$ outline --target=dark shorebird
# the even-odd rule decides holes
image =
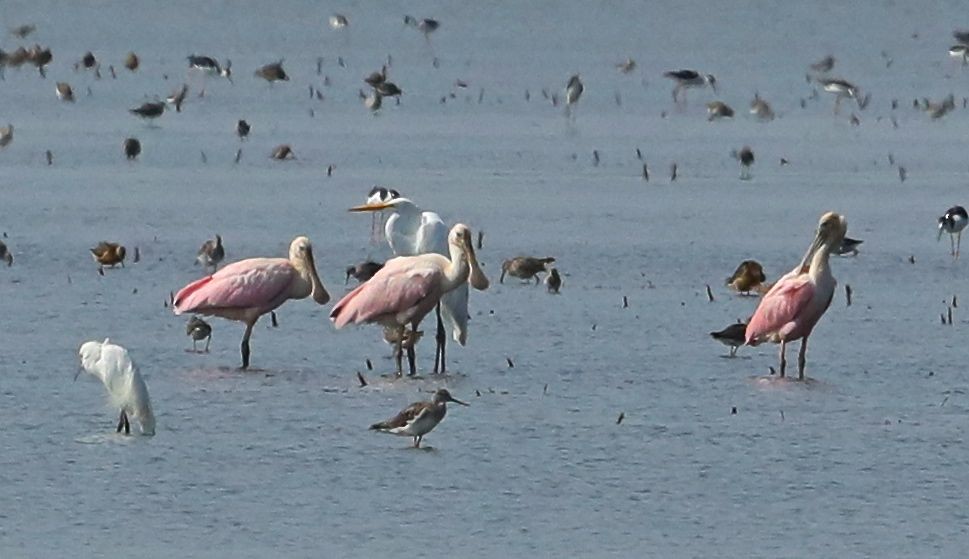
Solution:
[[[847,255],[856,256],[858,253],[858,246],[864,241],[845,237],[836,252],[837,255],[842,256],[849,256]]]
[[[413,27],[425,35],[425,38],[429,40],[429,36],[440,27],[439,21],[429,18],[420,19],[420,20],[408,15],[404,15],[404,24]]]
[[[739,293],[749,295],[751,291],[756,289],[766,281],[766,277],[761,264],[753,260],[745,260],[740,264],[732,275],[726,279],[725,283],[730,287]]]
[[[130,51],[126,56],[124,61],[124,65],[126,69],[133,72],[137,70],[140,65],[140,60],[136,53]]]
[[[198,353],[197,343],[202,340],[206,340],[206,344],[203,353],[208,353],[211,339],[212,327],[205,321],[197,316],[192,316],[186,325],[186,335],[190,336],[193,342],[193,352]]]
[[[76,63],[74,67],[76,72],[79,68],[89,69],[95,68],[98,64],[97,60],[94,54],[90,51],[87,51],[82,57],[80,61]]]
[[[240,119],[237,123],[236,132],[240,140],[245,140],[248,136],[252,127],[244,120]]]
[[[3,241],[0,241],[0,259],[6,262],[7,266],[12,266],[13,261],[13,257],[12,253]]]
[[[337,30],[346,28],[349,24],[348,18],[344,15],[340,14],[334,14],[329,17],[329,24],[332,29]]]
[[[774,119],[775,115],[769,103],[758,96],[760,95],[755,93],[755,97],[750,106],[750,114],[762,121],[770,121]]]
[[[383,268],[384,264],[371,261],[366,261],[347,267],[345,285],[349,282],[350,277],[354,278],[360,283],[367,281],[373,277],[379,270]]]
[[[824,74],[830,72],[833,68],[836,62],[836,60],[833,56],[829,55],[816,62],[810,65],[809,69],[813,72],[820,74]]]
[[[24,39],[34,32],[36,30],[36,26],[32,24],[25,24],[23,25],[17,26],[10,29],[10,34],[15,37],[20,39]]]
[[[106,266],[114,267],[119,264],[123,269],[126,252],[125,247],[119,244],[102,241],[95,248],[89,249],[94,259],[99,265],[99,270]]]
[[[859,104],[859,108],[861,105],[858,96],[858,90],[856,86],[844,80],[838,79],[822,79],[820,82],[824,91],[837,95],[834,108],[834,113],[838,114],[842,99],[847,98],[854,98]]]
[[[142,149],[140,141],[132,137],[124,139],[123,146],[123,152],[128,160],[135,160],[140,154]]]
[[[411,404],[392,419],[371,425],[370,429],[397,435],[413,437],[414,447],[419,448],[423,437],[437,426],[447,414],[446,402],[453,402],[461,405],[468,406],[468,404],[452,397],[448,390],[441,388],[436,391],[431,401],[424,401]]]
[[[953,38],[960,43],[969,45],[969,31],[963,30],[954,30],[952,33]]]
[[[950,57],[960,59],[963,65],[967,65],[969,62],[969,47],[965,44],[957,44],[950,47],[948,52]]]
[[[738,322],[730,325],[720,331],[709,333],[712,338],[731,348],[728,357],[735,357],[738,347],[744,345],[745,341],[745,335],[747,324]]]
[[[59,99],[66,102],[74,102],[75,98],[74,93],[72,88],[69,83],[63,82],[57,82],[55,89],[56,94]]]
[[[502,264],[502,272],[498,281],[502,283],[506,274],[510,276],[519,278],[528,281],[534,278],[536,285],[540,282],[539,273],[547,271],[547,265],[555,262],[555,258],[551,257],[540,258],[521,256],[505,260]]]
[[[562,285],[562,279],[556,267],[548,267],[548,274],[545,280],[548,293],[558,294]]]
[[[566,115],[569,117],[574,117],[574,111],[573,107],[579,100],[584,90],[584,86],[578,74],[576,74],[571,76],[567,83],[565,90],[566,106]]]
[[[46,73],[45,68],[52,60],[52,53],[50,49],[36,45],[28,51],[28,61],[32,63],[37,68],[39,73],[42,77],[46,78]]]
[[[295,154],[292,149],[288,144],[281,144],[273,149],[270,157],[273,159],[280,160],[294,159],[296,158]]]
[[[254,72],[254,76],[262,78],[271,83],[278,81],[288,81],[289,77],[283,68],[283,61],[281,58],[279,61],[267,64],[261,67]]]
[[[969,222],[969,215],[964,207],[960,206],[953,206],[942,216],[938,218],[938,239],[941,239],[943,232],[950,234],[951,249],[951,253],[954,259],[958,259],[960,250],[961,238],[961,232]]]
[[[734,116],[735,112],[730,106],[720,101],[714,101],[707,104],[708,121],[712,121],[727,118],[731,118]]]
[[[166,98],[166,102],[174,106],[177,112],[181,112],[181,107],[185,100],[189,89],[188,84],[183,84],[180,88],[174,91]]]
[[[159,102],[147,102],[137,107],[128,111],[131,113],[146,119],[154,119],[160,117],[164,112],[166,103],[158,101]]]
[[[403,92],[395,83],[388,81],[383,81],[374,86],[375,92],[384,97],[399,97]]]
[[[211,266],[213,273],[217,271],[218,265],[225,257],[225,253],[221,236],[216,234],[214,239],[205,241],[201,246],[197,254],[196,263],[202,264],[206,274]]]
[[[377,85],[386,81],[387,75],[387,68],[384,64],[379,72],[373,72],[368,76],[364,78],[364,82],[372,87],[376,87]]]
[[[8,124],[8,125],[4,127],[0,127],[0,148],[4,148],[10,144],[13,140],[14,134],[14,127],[12,124]]]
[[[231,60],[226,60],[225,65],[220,65],[218,61],[211,57],[198,55],[191,55],[187,57],[189,64],[189,68],[199,72],[204,76],[217,76],[226,78],[232,84]],[[205,90],[204,82],[199,94],[200,97],[204,96]]]
[[[683,91],[682,104],[686,104],[686,90],[692,88],[699,88],[709,86],[716,94],[716,77],[710,74],[702,75],[694,70],[676,70],[664,72],[663,76],[672,79],[676,84],[672,93],[675,104],[680,102],[679,93]]]
[[[749,146],[745,146],[735,155],[741,165],[740,180],[748,180],[752,178],[750,169],[755,160],[753,152]]]

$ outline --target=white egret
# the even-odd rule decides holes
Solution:
[[[100,379],[108,391],[112,404],[120,409],[120,414],[117,433],[124,429],[125,435],[130,434],[129,417],[138,420],[143,435],[155,435],[155,422],[147,386],[125,348],[112,343],[106,338],[104,342],[90,341],[83,344],[79,350],[81,365],[74,377],[75,381],[82,370]]]

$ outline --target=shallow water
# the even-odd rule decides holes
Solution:
[[[969,74],[945,56],[959,3],[924,6],[761,3],[711,16],[708,3],[606,3],[597,11],[580,2],[507,3],[500,10],[441,2],[339,6],[352,22],[344,37],[323,27],[330,11],[313,3],[177,2],[123,9],[128,3],[7,2],[0,6],[3,25],[37,22],[37,40],[55,50],[48,79],[13,69],[0,84],[0,122],[14,122],[17,138],[0,154],[4,189],[1,227],[17,261],[0,272],[0,306],[7,318],[0,367],[0,548],[5,556],[140,554],[147,557],[380,556],[690,556],[792,557],[817,556],[961,557],[967,541],[961,489],[969,479],[963,430],[967,409],[962,306],[950,326],[939,325],[953,294],[964,300],[964,268],[935,237],[935,218],[952,204],[965,203],[964,110],[932,123],[910,100],[962,91]],[[283,254],[294,235],[310,235],[322,278],[334,296],[342,296],[345,265],[389,251],[368,245],[369,217],[346,213],[376,183],[396,187],[425,207],[486,232],[480,256],[494,285],[472,295],[470,344],[450,350],[452,377],[387,381],[393,362],[375,326],[333,331],[326,308],[300,300],[279,308],[279,329],[260,321],[252,340],[254,372],[237,373],[242,326],[215,319],[211,354],[189,354],[184,322],[163,305],[171,292],[201,275],[192,258],[203,239],[222,233],[230,260]],[[858,257],[832,259],[840,291],[810,341],[807,384],[764,379],[777,348],[742,348],[734,360],[707,334],[753,312],[758,299],[733,295],[721,283],[739,261],[756,257],[773,280],[797,264],[825,210],[846,214],[850,236],[865,239]],[[103,389],[91,377],[72,382],[80,342],[106,337],[130,349],[149,385],[159,427],[155,438],[117,437]],[[147,96],[166,95],[181,83],[190,51],[232,59],[235,85],[209,79],[207,93],[149,127],[125,113]],[[415,452],[408,440],[369,432],[366,428],[443,385],[464,400]],[[838,73],[873,93],[869,109],[833,117],[830,96],[811,99],[803,68],[829,52],[838,56]],[[702,104],[711,92],[690,90],[687,110],[674,111],[662,71],[679,65],[714,72],[738,119],[708,124]],[[496,283],[501,260],[519,254],[554,255],[566,282],[559,297],[513,280]],[[404,98],[372,118],[356,98],[361,78],[379,67],[389,51]],[[104,238],[140,248],[142,262],[98,276],[86,250]],[[142,70],[97,81],[71,67],[87,49],[117,67],[129,49],[143,56]],[[573,126],[541,97],[541,88],[558,92],[577,70],[587,85]],[[252,78],[254,67],[281,57],[294,80],[271,87]],[[772,103],[780,118],[766,125],[749,120],[745,109],[755,90]],[[403,12],[443,21],[430,42],[399,24]],[[730,151],[748,143],[755,150],[754,180],[742,183]],[[139,136],[146,152],[136,164],[122,160],[121,140]],[[74,106],[56,102],[53,86],[69,80],[80,97]],[[273,145],[291,142],[297,161],[269,161]],[[241,145],[232,132],[239,117],[254,125],[251,140]],[[624,77],[611,66],[630,55],[640,65]],[[430,336],[417,351],[422,369],[430,368]],[[643,182],[637,146],[650,166],[651,181]],[[888,153],[909,171],[902,184]],[[322,89],[325,101],[309,100],[308,85]],[[320,55],[331,86],[314,73]],[[853,306],[845,306],[843,284],[853,286]],[[673,161],[680,167],[676,184],[666,178]],[[372,382],[359,389],[357,370]]]

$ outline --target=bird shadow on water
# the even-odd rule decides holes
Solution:
[[[97,433],[74,438],[75,443],[91,445],[122,444],[135,444],[136,441],[143,438],[151,438],[146,436],[131,434],[133,435],[123,435],[119,433]]]
[[[748,378],[748,381],[756,387],[769,390],[793,390],[797,389],[818,390],[829,390],[832,386],[827,382],[810,377],[806,377],[802,380],[790,376],[784,377],[769,374],[767,375],[754,375]]]

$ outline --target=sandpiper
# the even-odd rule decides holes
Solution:
[[[140,64],[140,60],[136,53],[130,51],[126,56],[124,61],[124,65],[128,70],[133,72],[137,70]]]
[[[825,91],[836,95],[836,99],[833,113],[838,114],[840,109],[840,104],[843,98],[853,98],[858,101],[857,95],[858,91],[856,86],[842,79],[823,79],[819,81]]]
[[[423,401],[411,404],[392,419],[371,425],[370,429],[402,436],[413,436],[414,447],[419,448],[423,437],[437,426],[444,418],[447,412],[446,403],[453,402],[461,405],[468,406],[468,404],[452,397],[448,390],[442,388],[437,390],[430,402]]]
[[[828,55],[818,61],[810,65],[810,70],[816,73],[823,74],[830,72],[833,68],[836,62],[836,60],[832,55]]]
[[[329,17],[329,24],[332,29],[337,30],[341,29],[346,28],[349,24],[348,18],[344,15],[340,14],[334,14]]]
[[[97,60],[94,54],[90,51],[87,51],[82,57],[80,61],[74,65],[75,71],[81,68],[88,69],[95,68],[98,64]]]
[[[429,36],[440,27],[439,21],[430,18],[426,18],[418,20],[411,16],[407,15],[404,18],[404,24],[414,27],[425,35],[425,38],[429,40]]]
[[[380,83],[386,81],[387,75],[387,69],[386,65],[383,65],[380,71],[373,72],[368,76],[364,78],[364,82],[372,87],[376,87]]]
[[[126,252],[125,247],[117,243],[102,241],[95,248],[89,249],[94,259],[99,265],[99,270],[106,266],[116,267],[119,263],[123,269]]]
[[[213,267],[213,273],[217,271],[218,264],[224,259],[225,253],[221,236],[216,234],[214,239],[208,240],[202,244],[197,254],[196,262],[203,265],[206,273],[209,267]]]
[[[292,149],[288,144],[281,144],[273,149],[271,154],[271,158],[278,160],[295,159],[295,154]]]
[[[769,103],[759,97],[759,94],[755,93],[755,96],[750,106],[750,114],[762,121],[770,121],[774,119],[775,115]]]
[[[9,145],[12,141],[14,136],[14,127],[12,124],[8,124],[8,125],[4,127],[0,127],[0,148],[4,148]]]
[[[729,347],[730,347],[729,357],[735,357],[738,347],[745,344],[745,335],[747,324],[738,322],[730,325],[720,331],[710,333],[711,337]]]
[[[725,284],[741,294],[749,295],[751,291],[762,285],[766,278],[761,264],[753,260],[745,260],[740,264],[732,275],[726,279]]]
[[[142,147],[140,141],[132,137],[124,139],[123,146],[123,152],[128,160],[134,160],[140,155]]]
[[[395,83],[388,81],[383,81],[374,86],[375,91],[382,96],[387,97],[399,97],[403,92]]]
[[[368,94],[364,94],[361,90],[360,96],[363,100],[364,106],[372,112],[376,112],[382,107],[382,95],[375,89]]]
[[[13,257],[12,253],[3,241],[0,241],[0,259],[6,262],[8,267],[12,266],[13,261]]]
[[[727,118],[733,118],[735,112],[730,106],[720,101],[714,101],[707,104],[708,121],[712,121]]]
[[[350,277],[354,278],[360,283],[367,281],[375,275],[379,270],[383,268],[384,264],[372,261],[366,261],[354,265],[348,266],[346,270],[346,275],[345,286],[349,281]],[[395,331],[397,329],[391,329]]]
[[[202,340],[206,340],[206,344],[203,353],[208,353],[211,340],[212,327],[205,321],[197,316],[192,316],[186,325],[186,335],[190,336],[193,342],[193,352],[198,353],[197,342]]]
[[[748,180],[752,177],[750,172],[750,168],[753,164],[755,159],[752,149],[748,146],[744,146],[740,151],[736,153],[736,157],[741,165],[740,180]]]
[[[166,98],[166,102],[174,106],[177,112],[180,112],[181,107],[185,100],[189,89],[188,84],[183,84],[180,88],[174,91]]]
[[[237,123],[236,132],[240,140],[245,140],[248,136],[251,130],[251,126],[249,124],[246,120],[240,119]]]
[[[74,102],[75,99],[72,87],[68,83],[64,82],[57,82],[55,89],[58,98],[63,101],[68,102]]]
[[[837,251],[836,254],[840,256],[857,256],[859,252],[857,247],[865,241],[845,237]]]
[[[938,239],[941,239],[943,232],[950,234],[951,249],[951,253],[954,259],[958,259],[961,240],[961,232],[969,222],[969,215],[964,207],[960,206],[953,206],[947,210],[945,214],[938,218]]]
[[[686,100],[686,90],[692,88],[700,88],[709,85],[714,92],[717,93],[715,76],[708,74],[702,75],[694,70],[685,69],[687,70],[676,70],[664,72],[664,76],[673,80],[676,84],[672,92],[674,103],[680,102],[679,95],[683,90],[682,102],[685,106]]]
[[[556,267],[547,266],[548,274],[544,281],[548,292],[554,294],[558,294],[562,285],[562,279]]]
[[[555,258],[551,257],[538,258],[523,256],[517,257],[505,260],[502,264],[502,271],[499,280],[501,284],[506,274],[510,276],[519,278],[523,280],[528,281],[534,278],[536,286],[540,282],[539,273],[547,271],[548,265],[555,262]]]
[[[278,81],[288,81],[289,77],[283,68],[283,61],[281,58],[279,61],[267,64],[261,67],[254,72],[254,76],[262,78],[271,83]]]
[[[146,119],[154,119],[159,117],[164,113],[165,107],[165,102],[155,101],[157,102],[148,102],[144,103],[138,107],[129,110],[129,112]]]
[[[45,68],[52,60],[52,53],[50,49],[36,45],[28,51],[28,60],[37,68],[39,73],[42,77],[46,78]]]

